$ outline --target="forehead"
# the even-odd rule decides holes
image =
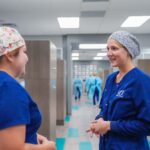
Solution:
[[[109,41],[108,39],[107,46],[115,46],[122,47],[123,45],[119,43],[119,42],[113,39],[110,39]]]

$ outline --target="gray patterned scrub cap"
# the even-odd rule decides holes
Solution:
[[[132,58],[134,58],[140,54],[140,47],[139,42],[136,37],[129,33],[130,32],[124,31],[117,31],[113,33],[109,36],[108,41],[111,39],[114,39],[115,40],[121,44],[127,49],[130,54],[131,54]]]

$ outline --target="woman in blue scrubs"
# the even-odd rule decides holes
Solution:
[[[41,122],[41,115],[39,110],[36,104],[32,99],[28,93],[15,79],[16,78],[22,76],[25,72],[25,68],[28,58],[26,52],[26,45],[24,40],[17,30],[9,27],[0,27],[0,150],[55,150],[55,143],[49,140],[45,137],[41,135],[37,134],[37,131],[40,126]]]
[[[147,136],[150,135],[150,76],[145,73],[134,65],[133,60],[135,57],[139,55],[140,51],[140,46],[138,41],[136,37],[129,33],[125,31],[119,31],[112,33],[108,39],[107,46],[107,53],[110,63],[112,67],[118,67],[119,71],[112,73],[107,79],[100,105],[101,110],[96,118],[95,122],[91,123],[90,129],[89,131],[95,134],[100,136],[99,150],[149,150],[148,142],[147,140]]]

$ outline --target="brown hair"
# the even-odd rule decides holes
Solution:
[[[7,53],[9,53],[16,57],[19,55],[19,51],[20,47],[18,48],[17,49],[10,52]],[[0,56],[0,62],[1,64],[4,56],[4,55]]]

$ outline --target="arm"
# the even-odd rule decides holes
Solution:
[[[91,131],[96,134],[101,135],[102,135],[108,132],[108,131],[117,133],[118,134],[122,136],[140,136],[144,135],[145,136],[150,135],[150,123],[148,123],[141,121],[137,120],[123,121],[125,120],[119,121],[105,121],[101,118],[99,118],[99,119],[92,123],[90,127],[90,131]]]
[[[132,120],[128,121],[111,121],[110,126],[112,132],[116,132],[118,134],[125,136],[139,136],[146,135],[150,135],[150,123],[138,120]]]
[[[88,129],[87,132],[91,132],[97,135],[97,136],[106,134],[110,129],[110,122],[108,121],[104,121],[103,118],[99,118],[99,119],[91,123],[89,131]]]
[[[55,146],[54,142],[48,141],[47,139],[43,140],[42,144],[39,144],[37,145],[25,143],[25,131],[26,129],[24,125],[18,125],[20,126],[16,126],[0,130],[0,150],[11,150],[9,149],[14,150],[55,150]]]
[[[133,87],[132,94],[134,104],[136,113],[136,117],[135,117],[131,120],[121,120],[111,121],[111,131],[114,132],[118,133],[118,134],[126,136],[131,135],[135,136],[150,135],[150,98],[150,78],[146,76],[142,77],[139,77],[137,81],[136,82]]]
[[[106,96],[107,95],[109,94],[105,92],[107,92],[106,88],[107,90],[108,86],[108,85],[112,84],[107,82],[109,82],[109,78],[107,78],[104,89],[102,93],[102,94],[99,106],[100,110],[99,114],[95,117],[95,120],[98,120],[100,118],[104,118],[103,106],[104,100]]]
[[[103,118],[103,107],[102,109],[103,101],[103,95],[105,94],[102,94],[102,98],[101,98],[99,106],[100,110],[99,114],[95,117],[95,120],[98,120],[99,118]]]

